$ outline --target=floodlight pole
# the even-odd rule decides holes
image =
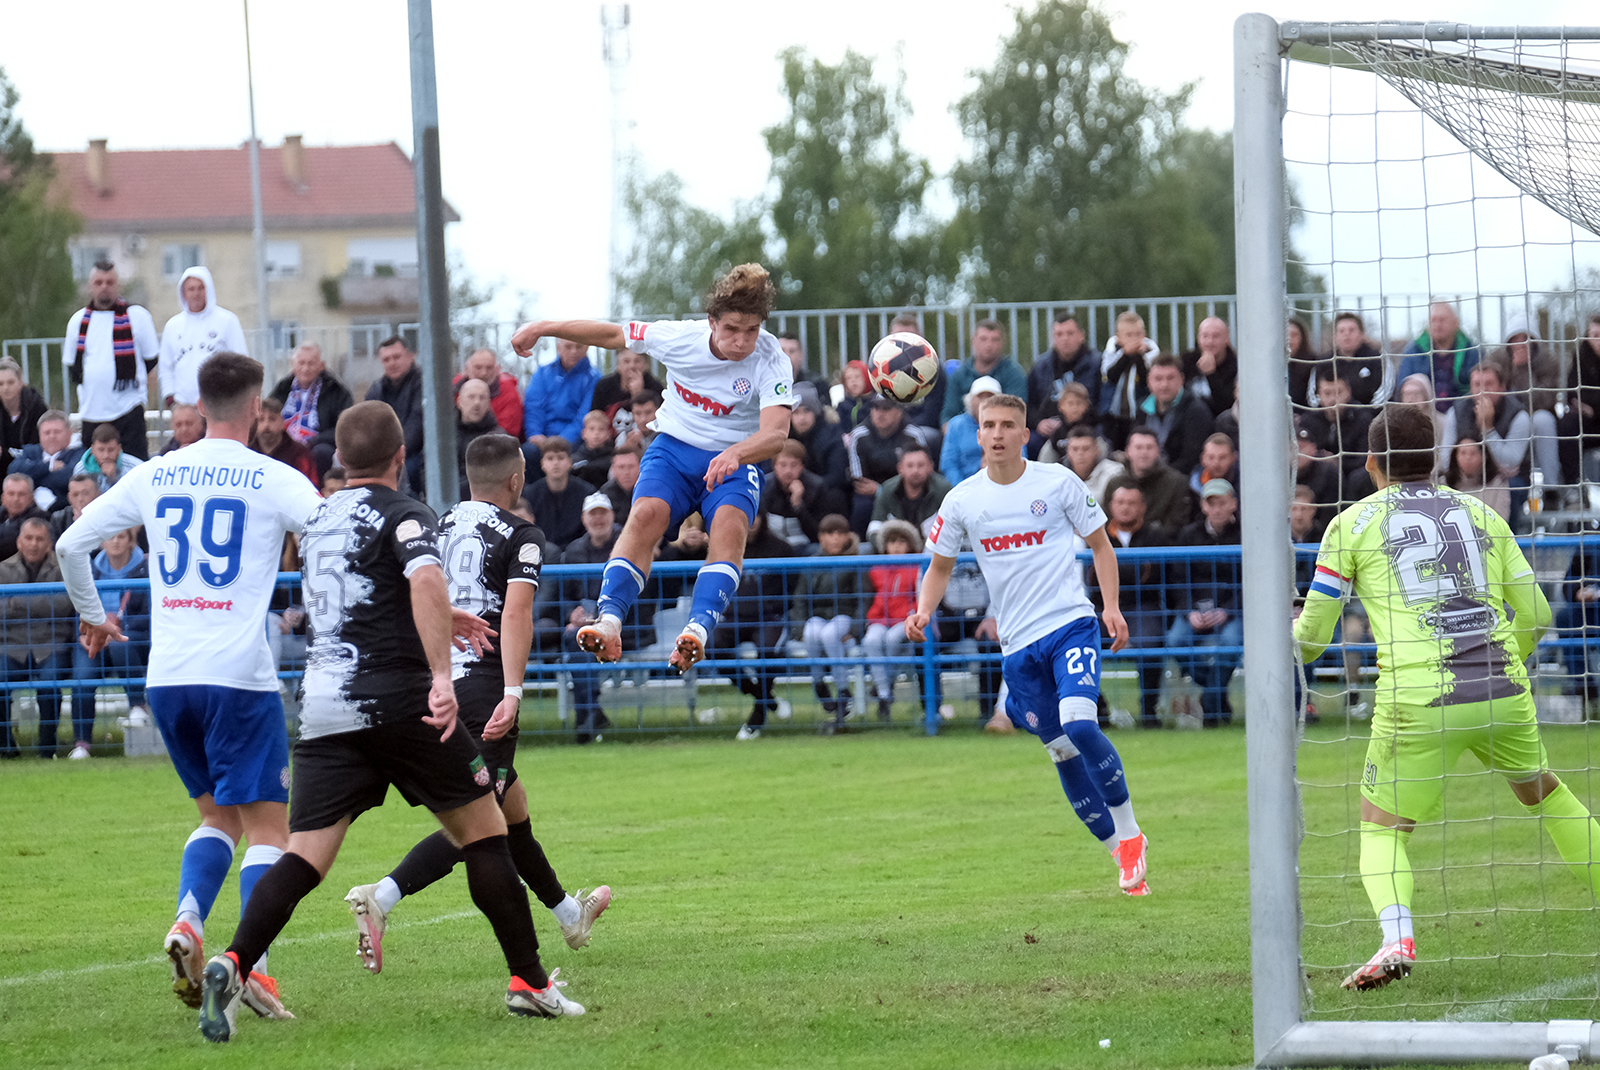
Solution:
[[[456,423],[451,385],[453,346],[449,321],[449,299],[444,238],[444,223],[431,0],[408,0],[414,155],[420,302],[420,326],[417,357],[423,373],[424,447],[426,502],[439,514],[458,500],[458,484],[455,445]]]
[[[251,52],[248,11],[248,0],[243,0],[243,12],[247,67],[247,79],[250,125],[249,160],[252,197],[252,232],[254,248],[256,281],[258,300],[258,327],[263,333],[266,349],[271,350],[275,344],[270,331],[269,298],[266,271],[266,245],[260,163],[260,145],[257,133],[253,87],[253,61]]]
[[[1264,14],[1244,14],[1235,23],[1234,189],[1238,308],[1237,345],[1241,390],[1240,446],[1243,499],[1241,538],[1245,569],[1243,589],[1244,658],[1246,664],[1247,748],[1254,1050],[1258,1064],[1300,1018],[1302,985],[1297,867],[1300,825],[1295,779],[1297,717],[1294,702],[1294,665],[1288,629],[1293,556],[1288,530],[1292,445],[1285,378],[1286,279],[1284,266],[1286,198],[1281,148],[1283,103],[1277,22]]]

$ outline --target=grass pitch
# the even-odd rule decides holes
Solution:
[[[569,889],[609,882],[617,897],[585,951],[567,950],[549,914],[533,904],[548,967],[558,967],[589,1015],[559,1022],[510,1019],[503,1010],[504,967],[487,924],[472,908],[461,872],[402,904],[392,917],[381,977],[361,972],[342,895],[351,884],[378,879],[433,823],[398,799],[358,820],[328,881],[303,903],[271,957],[294,1022],[261,1022],[244,1010],[238,1037],[224,1049],[201,1043],[192,1013],[170,994],[160,943],[171,920],[178,854],[196,818],[164,760],[18,761],[0,766],[0,1058],[5,1067],[457,1067],[545,1065],[568,1067],[1160,1067],[1243,1066],[1250,1061],[1250,993],[1243,731],[1212,733],[1117,733],[1142,823],[1151,837],[1151,897],[1132,900],[1116,891],[1114,864],[1074,818],[1036,740],[956,731],[932,740],[904,731],[837,737],[528,748],[522,757],[540,839]],[[1483,986],[1462,988],[1465,965],[1451,970],[1454,1005],[1491,1006],[1506,990],[1547,980],[1549,959],[1497,961]],[[238,916],[236,881],[230,877],[209,922],[207,948],[224,947]],[[1344,777],[1348,746],[1304,749],[1309,775]],[[1368,955],[1377,933],[1357,898],[1353,945]],[[1352,878],[1315,902],[1326,914],[1360,885]],[[1311,970],[1314,1001],[1331,999],[1331,970]],[[1574,882],[1562,870],[1532,864],[1547,889]],[[1537,840],[1517,825],[1499,843]],[[1478,777],[1463,792],[1492,790]]]

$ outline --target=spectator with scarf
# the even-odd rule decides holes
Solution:
[[[347,387],[327,371],[319,344],[308,341],[296,348],[292,362],[292,372],[277,383],[270,395],[282,404],[282,413],[286,431],[293,439],[311,450],[319,479],[332,466],[335,452],[334,435],[339,415],[354,404],[353,396]]]
[[[62,352],[67,376],[77,388],[83,440],[88,441],[101,422],[115,426],[124,451],[141,460],[149,458],[145,412],[147,400],[147,372],[158,364],[160,348],[154,322],[147,309],[121,299],[117,272],[111,261],[96,261],[89,279],[90,303],[69,318]]]
[[[1454,401],[1470,394],[1470,373],[1480,360],[1480,350],[1461,328],[1458,312],[1449,303],[1440,301],[1430,305],[1428,328],[1406,347],[1395,381],[1403,381],[1412,374],[1428,374],[1433,385],[1436,408],[1442,413],[1449,411]]]

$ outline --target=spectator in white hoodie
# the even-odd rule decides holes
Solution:
[[[199,395],[197,375],[200,365],[216,351],[227,351],[248,355],[244,333],[237,315],[217,304],[213,280],[208,268],[197,266],[186,270],[178,282],[179,313],[169,319],[161,335],[159,373],[166,408],[175,403],[191,405],[197,403]]]

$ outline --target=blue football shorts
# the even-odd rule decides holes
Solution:
[[[711,462],[721,451],[696,448],[662,432],[656,436],[642,458],[634,498],[653,497],[666,501],[670,510],[669,530],[673,530],[691,513],[700,512],[708,528],[718,509],[727,503],[736,506],[753,522],[757,512],[765,478],[760,468],[752,464],[743,465],[713,489],[706,490],[705,476]]]
[[[1064,733],[1060,712],[1061,701],[1074,698],[1087,699],[1091,705],[1097,701],[1100,690],[1101,666],[1101,640],[1099,623],[1091,614],[1071,622],[1002,659],[1002,674],[1009,692],[1005,711],[1013,723],[1048,743]]]
[[[290,781],[288,741],[283,708],[278,691],[253,691],[214,685],[151,686],[147,691],[148,704],[174,766],[192,799],[210,793],[218,805],[236,805],[261,801],[288,802]]]

